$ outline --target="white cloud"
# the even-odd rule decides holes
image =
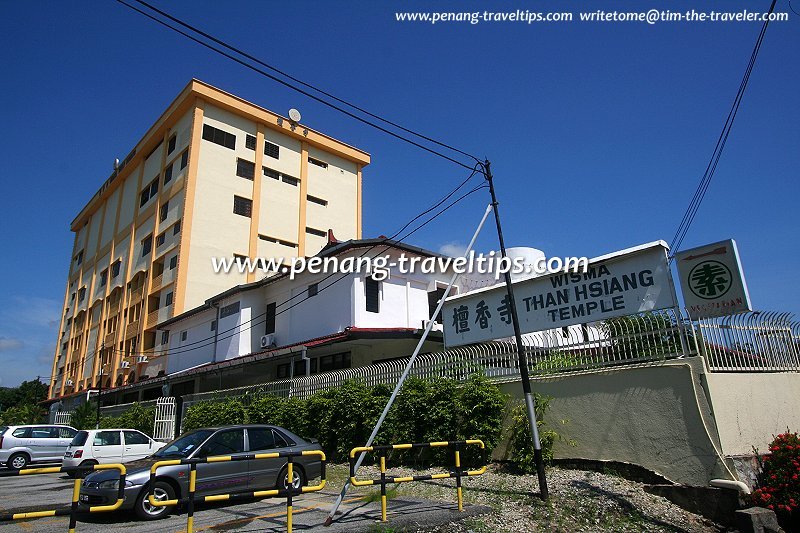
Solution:
[[[440,254],[452,257],[460,257],[464,256],[467,246],[455,241],[452,242],[443,244],[439,248],[439,252]]]
[[[10,351],[19,349],[23,347],[24,343],[22,340],[14,338],[8,338],[0,335],[0,352],[5,351]]]

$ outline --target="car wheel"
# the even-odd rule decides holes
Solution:
[[[16,470],[20,470],[26,467],[30,463],[30,459],[26,454],[22,453],[18,453],[11,456],[7,461],[6,465],[9,469]]]
[[[171,509],[169,506],[161,507],[151,505],[148,498],[148,493],[145,486],[140,492],[135,505],[135,513],[140,519],[147,520],[154,520],[166,517],[170,513]],[[163,501],[175,499],[175,492],[173,488],[169,483],[162,481],[156,481],[153,486],[152,493],[156,501]]]
[[[88,470],[86,471],[73,471],[68,473],[68,476],[72,478],[79,478],[77,477],[83,478],[93,471]],[[80,462],[80,466],[84,466],[95,465],[99,463],[94,460],[88,460],[81,463]]]
[[[295,464],[293,468],[293,476],[292,485],[295,491],[299,491],[301,487],[306,484],[305,474],[302,468]],[[279,474],[278,479],[277,488],[285,490],[289,489],[288,468],[284,467]]]

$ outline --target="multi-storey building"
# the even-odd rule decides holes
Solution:
[[[369,154],[197,80],[192,80],[114,171],[70,225],[75,237],[53,367],[50,397],[63,396],[97,386],[114,387],[165,372],[166,360],[155,347],[160,339],[156,325],[197,306],[210,297],[236,285],[256,281],[257,272],[214,273],[212,258],[313,256],[326,245],[328,229],[344,240],[361,238],[361,169],[370,162]]]

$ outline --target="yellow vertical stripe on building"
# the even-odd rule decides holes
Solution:
[[[298,257],[304,257],[306,254],[306,242],[307,206],[308,176],[308,143],[304,141],[301,144],[300,176],[299,197],[298,238]]]
[[[196,98],[193,114],[192,132],[189,147],[189,160],[184,183],[184,203],[179,251],[180,256],[178,262],[174,295],[174,307],[173,316],[176,316],[184,311],[189,263],[191,229],[193,220],[193,213],[195,201],[196,184],[199,162],[199,154],[201,147],[201,140],[204,111],[204,100]]]

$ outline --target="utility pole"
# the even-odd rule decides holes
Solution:
[[[544,501],[548,499],[548,491],[540,439],[536,420],[534,400],[531,390],[527,359],[522,341],[521,332],[516,306],[513,287],[509,270],[505,269],[504,275],[513,327],[516,342],[523,393],[528,415],[534,448],[534,459],[537,471],[541,497]],[[485,178],[488,183],[502,257],[506,258],[506,251],[498,207],[489,160],[484,161]]]
[[[102,389],[103,366],[103,362],[104,342],[101,346],[100,356],[100,360],[98,376],[98,385],[97,404],[96,425],[96,429],[99,429],[101,412],[101,407],[100,400]]]

